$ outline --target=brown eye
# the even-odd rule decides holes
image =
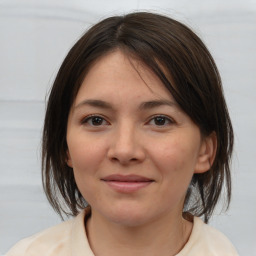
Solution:
[[[108,125],[108,123],[103,117],[99,116],[90,116],[86,118],[81,122],[84,124],[91,126],[97,126]]]
[[[164,117],[160,117],[162,116],[154,118],[154,121],[156,125],[160,125],[161,126],[166,124],[166,118]]]
[[[165,116],[163,116],[159,115],[161,116],[156,116],[152,118],[149,122],[150,125],[160,126],[164,126],[168,125],[172,123],[174,123],[171,119]]]
[[[103,123],[104,119],[100,117],[92,117],[91,120],[92,125],[97,126],[101,125]]]

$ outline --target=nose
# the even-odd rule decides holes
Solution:
[[[122,125],[124,126],[122,127],[117,128],[113,135],[111,139],[111,144],[108,151],[108,157],[111,161],[118,162],[123,165],[129,165],[129,164],[142,162],[145,158],[145,151],[143,147],[143,144],[138,131],[136,131],[136,128],[130,125],[130,126],[126,125]]]

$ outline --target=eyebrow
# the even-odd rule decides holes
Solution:
[[[160,106],[164,106],[177,107],[177,103],[176,103],[172,101],[166,100],[162,99],[164,100],[155,100],[144,102],[140,104],[139,109],[143,110],[146,109],[150,109],[155,108]]]
[[[151,100],[153,101],[142,102],[139,107],[140,110],[152,109],[160,106],[164,106],[177,107],[177,103],[167,100]],[[105,101],[94,99],[89,99],[81,102],[76,105],[75,108],[76,109],[81,107],[87,105],[94,107],[106,109],[114,109],[112,105],[109,103]]]
[[[85,100],[81,102],[75,106],[75,109],[80,107],[83,106],[88,105],[94,107],[109,109],[113,109],[112,105],[109,103],[101,100],[91,99],[87,99],[89,100]]]

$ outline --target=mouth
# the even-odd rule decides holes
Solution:
[[[116,175],[111,175],[100,179],[112,189],[118,192],[123,193],[132,193],[144,188],[148,186],[154,182],[154,180],[150,179],[149,178],[137,175],[120,175],[114,174]]]

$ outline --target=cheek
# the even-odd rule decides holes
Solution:
[[[100,200],[98,193],[97,194],[98,189],[96,180],[99,174],[100,166],[104,158],[105,154],[103,149],[103,145],[98,144],[94,142],[93,144],[88,138],[85,140],[80,138],[79,140],[73,139],[69,141],[73,143],[68,143],[70,157],[72,161],[74,175],[78,189],[89,204],[91,203],[92,198],[97,198],[94,200]]]
[[[151,150],[151,162],[155,169],[157,174],[158,182],[159,186],[157,186],[158,192],[153,200],[157,202],[159,201],[159,193],[162,195],[162,199],[165,203],[165,207],[169,209],[171,208],[178,207],[180,210],[183,206],[186,193],[194,172],[193,170],[194,162],[194,155],[184,144],[179,141],[175,140],[170,140],[169,143],[166,143],[160,147],[156,145],[154,148],[154,152]]]
[[[80,175],[86,175],[93,172],[95,169],[101,162],[105,155],[103,143],[96,143],[95,140],[91,140],[88,138],[83,138],[82,136],[76,135],[78,136],[71,136],[67,138],[68,147],[69,149],[69,153],[75,175],[79,174]]]
[[[163,142],[161,146],[157,146],[157,144],[153,149],[152,147],[152,152],[151,154],[155,164],[159,165],[160,169],[170,169],[174,171],[180,166],[183,161],[181,156],[184,155],[184,150],[179,144],[172,140],[165,140],[167,141]]]
[[[175,180],[180,176],[186,176],[190,177],[193,173],[197,158],[197,153],[198,149],[197,144],[194,144],[193,141],[189,140],[184,137],[182,138],[178,137],[173,139],[174,138],[167,139],[161,142],[159,146],[155,145],[151,150],[151,154],[153,162],[160,172],[165,176],[175,176]]]

